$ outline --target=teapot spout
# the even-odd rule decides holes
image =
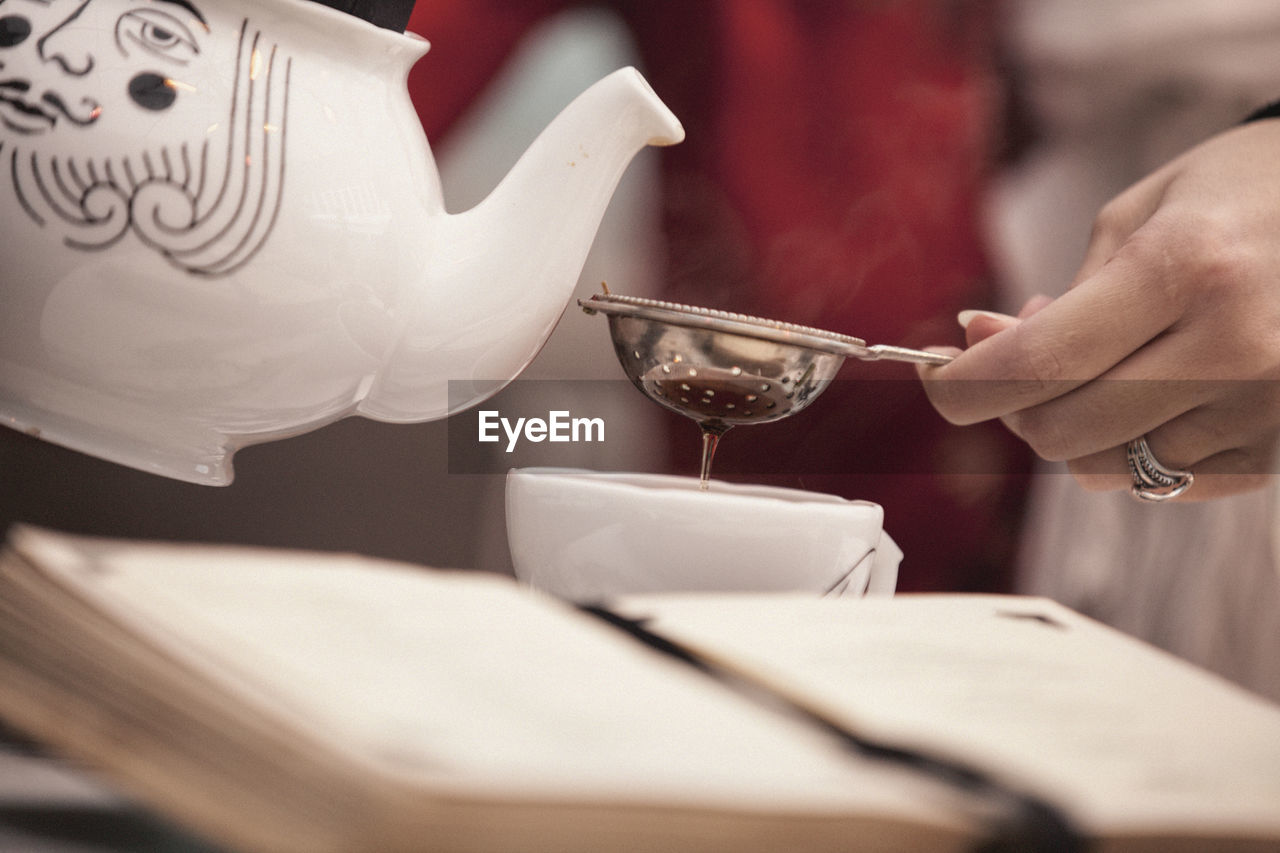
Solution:
[[[519,375],[545,343],[571,298],[603,214],[628,163],[647,145],[671,145],[685,138],[681,124],[634,68],[624,68],[602,79],[577,98],[546,128],[488,197],[468,212],[433,217],[425,238],[433,248],[421,288],[413,296],[393,352],[359,406],[360,413],[383,420],[403,422],[439,419],[483,401]]]

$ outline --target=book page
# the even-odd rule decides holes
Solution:
[[[14,537],[14,547],[74,593],[187,662],[194,676],[234,691],[300,729],[438,791],[704,806],[793,814],[879,814],[955,826],[953,791],[907,772],[851,761],[824,733],[749,703],[691,668],[669,661],[592,617],[523,589],[506,577],[442,572],[351,556],[228,548],[101,542],[24,530]]]
[[[969,760],[1062,805],[1085,826],[1118,834],[1160,830],[1195,832],[1237,831],[1280,839],[1280,707],[1045,599],[992,596],[901,595],[891,599],[823,600],[720,596],[713,601],[686,597],[639,598],[620,605],[629,616],[650,618],[649,628],[717,659],[731,662],[830,713],[858,732],[892,743],[917,746]]]

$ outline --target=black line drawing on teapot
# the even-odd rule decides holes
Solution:
[[[0,181],[6,179],[23,213],[41,228],[57,229],[67,247],[88,251],[108,249],[131,234],[177,268],[193,275],[214,277],[232,273],[251,260],[272,232],[283,197],[291,60],[245,17],[234,35],[212,31],[197,7],[187,0],[0,0]],[[198,82],[211,63],[231,85],[228,96]],[[130,150],[102,154],[125,140]],[[210,98],[226,98],[228,103],[211,107]],[[108,27],[114,38],[104,41],[100,34]],[[98,133],[111,144],[99,145]]]

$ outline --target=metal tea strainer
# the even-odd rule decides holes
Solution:
[[[577,302],[587,314],[603,313],[608,318],[614,349],[628,378],[646,396],[663,406],[697,421],[704,434],[703,481],[705,485],[717,438],[733,426],[774,421],[793,415],[808,405],[830,384],[847,356],[869,361],[882,359],[944,365],[951,356],[893,346],[867,344],[864,340],[843,334],[751,316],[645,298],[605,293]]]

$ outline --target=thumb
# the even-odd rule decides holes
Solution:
[[[1042,294],[1038,294],[1028,299],[1017,315],[1019,319],[1026,319],[1053,302],[1053,298]]]
[[[1005,314],[981,310],[966,310],[960,312],[957,318],[958,322],[965,331],[966,345],[972,346],[1005,329],[1018,324],[1021,319]]]
[[[1024,305],[1016,317],[1002,313],[980,310],[966,310],[959,313],[957,320],[966,333],[966,345],[971,346],[1005,329],[1017,324],[1053,302],[1053,298],[1043,295],[1037,295],[1030,298]]]

